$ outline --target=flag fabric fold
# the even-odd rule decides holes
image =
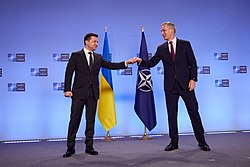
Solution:
[[[136,87],[136,93],[135,100],[134,109],[136,113],[140,119],[149,131],[151,131],[156,125],[157,124],[156,119],[155,106],[154,101],[154,97],[152,88],[152,84],[151,73],[150,68],[138,66],[138,73]],[[148,54],[145,36],[144,31],[142,31],[142,36],[139,57],[145,60],[148,60]]]
[[[102,68],[100,75],[100,94],[98,110],[98,117],[100,121],[100,122],[106,131],[108,131],[116,125],[116,114],[115,107],[114,96],[112,80],[111,71],[110,69]],[[105,32],[104,42],[103,51],[103,58],[107,61],[111,61],[108,42],[107,32]]]

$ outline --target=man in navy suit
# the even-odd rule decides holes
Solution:
[[[77,132],[79,128],[84,106],[86,106],[86,112],[85,119],[86,117],[85,142],[86,146],[85,153],[93,155],[98,155],[98,152],[94,149],[93,144],[94,129],[96,110],[97,106],[97,102],[99,98],[99,72],[101,67],[111,69],[123,69],[127,68],[127,65],[133,63],[133,58],[127,61],[116,63],[109,62],[103,59],[101,55],[94,52],[98,46],[98,35],[93,33],[88,33],[84,38],[84,47],[81,51],[73,52],[67,65],[65,73],[64,90],[64,96],[72,98],[71,112],[69,125],[68,129],[67,146],[67,150],[63,157],[69,157],[75,153],[75,141]],[[73,73],[74,75],[73,87],[71,83],[72,83]]]
[[[179,139],[178,134],[177,118],[178,108],[178,101],[180,96],[183,99],[189,115],[192,125],[196,139],[200,148],[205,151],[210,151],[210,146],[206,143],[204,135],[204,130],[198,110],[198,103],[196,98],[194,89],[196,85],[197,77],[197,65],[196,61],[190,42],[176,38],[175,34],[176,28],[174,24],[170,22],[164,22],[161,27],[161,31],[163,38],[167,41],[158,47],[156,52],[154,56],[149,60],[143,60],[140,58],[135,58],[134,61],[137,61],[139,66],[152,67],[156,66],[161,59],[164,67],[164,87],[168,117],[169,129],[169,136],[171,140],[170,144],[165,148],[165,151],[170,151],[178,149],[178,143]]]

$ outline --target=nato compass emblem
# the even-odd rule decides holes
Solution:
[[[152,84],[151,73],[149,69],[144,69],[140,71],[139,70],[138,78],[138,82],[137,89],[141,90],[143,92],[150,92],[152,89]]]

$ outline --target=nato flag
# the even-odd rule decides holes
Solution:
[[[150,68],[144,67],[140,67],[139,65],[138,70],[138,74],[136,88],[136,93],[135,100],[134,109],[136,113],[140,119],[149,131],[151,131],[156,125],[156,117],[155,110],[154,97],[152,87],[152,82]],[[148,60],[148,53],[147,49],[145,35],[143,30],[142,32],[142,36],[139,57],[145,60]]]

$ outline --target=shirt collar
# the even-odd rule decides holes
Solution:
[[[176,44],[177,38],[175,36],[173,40],[171,40],[171,41]],[[169,40],[168,43],[170,42]]]
[[[89,50],[84,47],[83,49],[86,55],[89,55],[89,52],[91,52],[93,55],[93,51],[90,51]]]

